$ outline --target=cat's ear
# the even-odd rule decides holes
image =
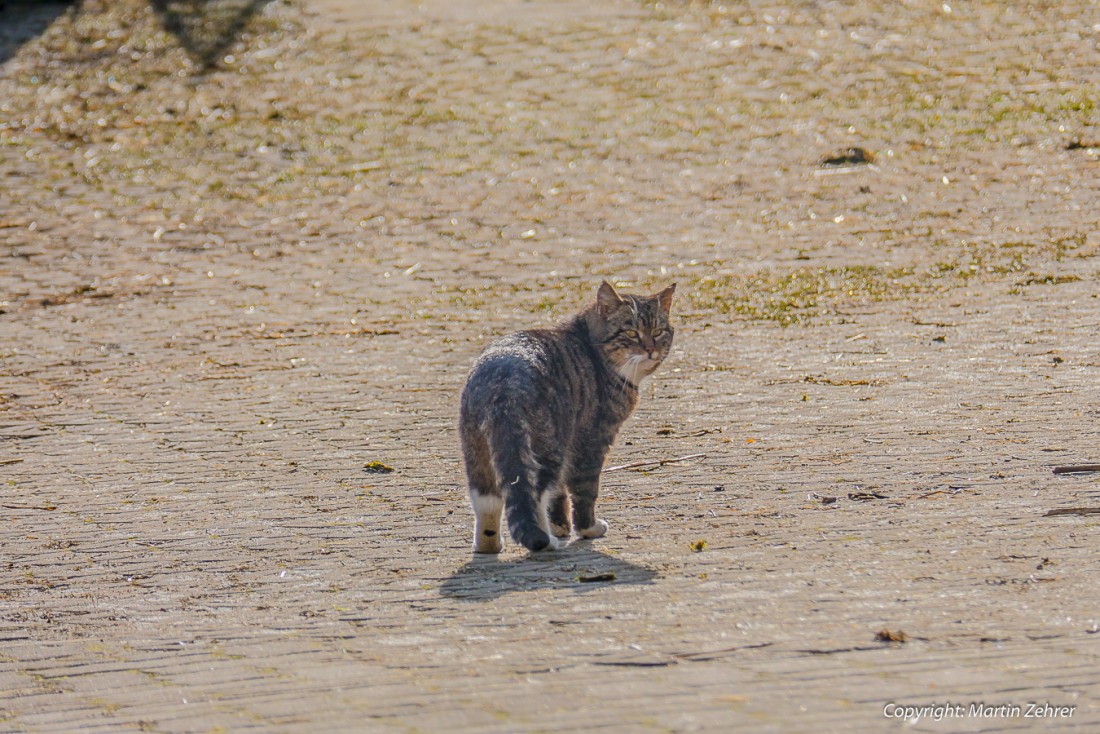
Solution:
[[[623,302],[621,298],[610,283],[603,281],[597,293],[597,306],[599,314],[605,318],[618,308]]]
[[[677,284],[673,283],[661,292],[655,296],[658,301],[662,311],[666,317],[669,315],[672,303],[673,295]]]

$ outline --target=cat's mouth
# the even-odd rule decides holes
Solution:
[[[660,364],[662,360],[658,352],[651,352],[631,355],[617,365],[618,372],[630,383],[637,385],[641,379],[650,375]]]

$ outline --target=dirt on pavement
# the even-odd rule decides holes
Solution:
[[[1100,723],[1100,598],[1097,591],[1100,472],[1054,474],[1055,466],[1100,463],[1097,250],[1100,245],[1100,14],[1096,2],[662,2],[544,0],[211,2],[197,21],[198,3],[90,0],[0,7],[0,732],[814,731],[1096,731]],[[475,557],[456,434],[457,398],[466,370],[487,339],[514,329],[551,323],[584,306],[603,277],[644,292],[677,281],[677,343],[614,447],[599,506],[612,528],[606,538],[531,557],[509,544],[500,558]]]

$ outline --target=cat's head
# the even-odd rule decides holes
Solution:
[[[640,380],[653,372],[667,356],[672,344],[674,331],[669,318],[675,284],[652,296],[625,294],[621,295],[605,280],[597,292],[596,302],[588,312],[589,329],[594,341],[617,371],[631,383],[637,385]]]

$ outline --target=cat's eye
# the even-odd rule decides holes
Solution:
[[[638,331],[632,329],[628,329],[624,331],[626,336],[633,339],[639,337]]]
[[[652,331],[652,335],[654,338],[658,338],[666,333],[666,329],[662,328],[657,328]]]

